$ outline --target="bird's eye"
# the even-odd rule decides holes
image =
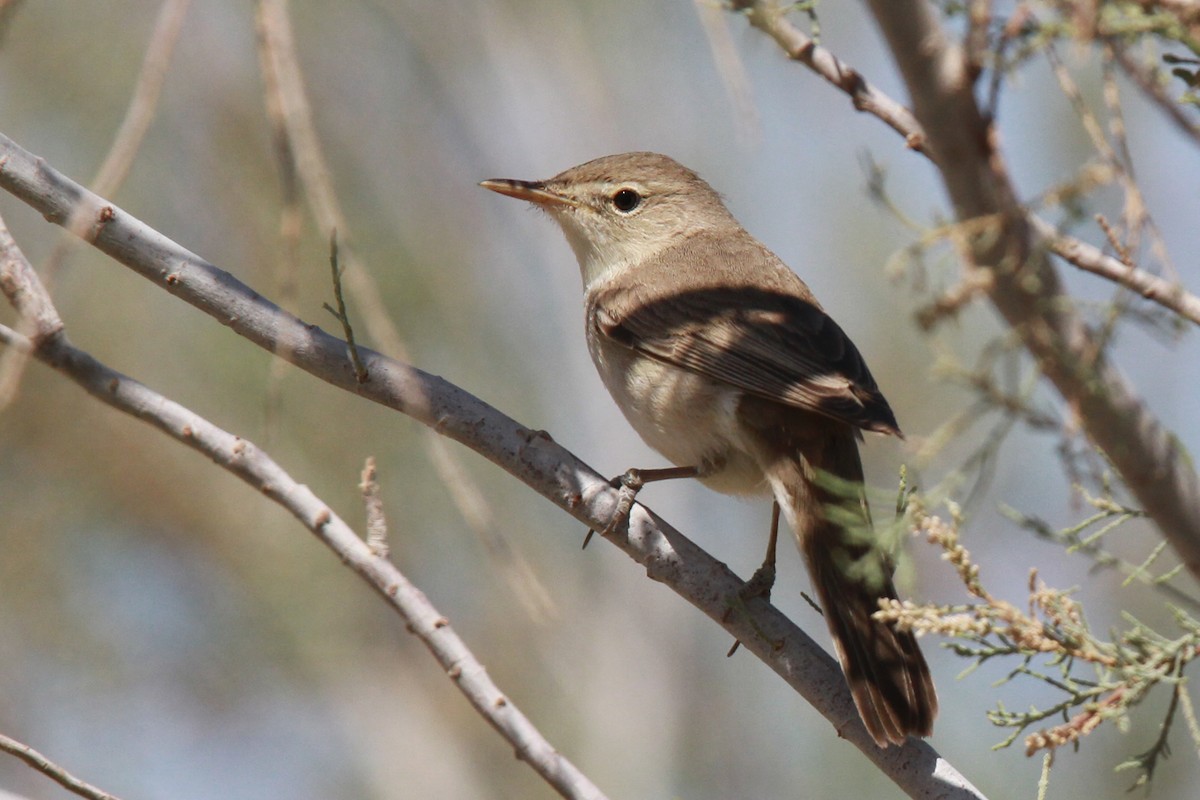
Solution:
[[[639,207],[642,202],[642,197],[636,190],[629,188],[624,188],[617,191],[612,197],[613,206],[621,213],[629,213]]]

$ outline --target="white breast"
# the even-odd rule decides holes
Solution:
[[[766,493],[769,489],[758,466],[740,446],[736,413],[740,390],[639,354],[600,335],[589,321],[587,338],[590,353],[604,383],[627,419],[645,442],[677,466],[706,466],[715,469],[701,481],[720,492],[735,494]]]

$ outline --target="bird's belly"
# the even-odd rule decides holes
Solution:
[[[601,378],[628,421],[646,443],[676,465],[697,467],[712,470],[700,480],[714,490],[732,494],[757,494],[770,492],[761,469],[740,442],[742,438],[736,413],[740,390],[638,354],[622,346],[592,341],[588,345]]]

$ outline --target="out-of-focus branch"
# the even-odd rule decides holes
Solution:
[[[104,196],[113,194],[126,177],[155,113],[167,70],[190,0],[163,0],[129,106],[114,140],[91,185],[93,191]],[[27,358],[17,350],[10,350],[0,356],[0,411],[9,405],[16,394]],[[47,283],[51,285],[70,251],[86,233],[86,221],[80,219],[67,227],[76,237],[64,235],[49,255],[43,268]]]
[[[117,797],[73,776],[63,768],[32,748],[0,733],[0,751],[6,752],[22,760],[34,769],[50,778],[72,793],[93,800],[120,800]]]
[[[722,8],[708,0],[693,0],[693,7],[706,36],[715,67],[721,79],[732,108],[733,120],[739,139],[748,144],[759,142],[762,137],[761,119],[753,97],[751,82],[729,29],[728,16]]]
[[[1200,126],[1191,120],[1177,102],[1169,96],[1150,69],[1136,60],[1117,42],[1113,40],[1112,45],[1115,58],[1123,71],[1166,116],[1180,132],[1192,139],[1194,144],[1200,144]]]
[[[1136,498],[1196,577],[1200,577],[1200,480],[1175,438],[1159,424],[1138,396],[1106,359],[1073,307],[1013,190],[993,129],[978,108],[961,46],[949,43],[930,5],[922,0],[871,0],[870,5],[913,98],[914,112],[933,148],[935,162],[959,221],[995,216],[998,222],[984,235],[969,237],[967,255],[976,266],[991,270],[996,278],[988,294],[996,307],[1018,334],[1043,371],[1078,415],[1088,436],[1103,450]]]
[[[225,431],[200,416],[129,377],[111,369],[67,341],[60,323],[47,327],[39,322],[36,329],[54,332],[34,342],[0,325],[0,340],[18,346],[69,377],[98,399],[155,427],[184,444],[204,454],[291,513],[377,591],[400,614],[408,629],[420,638],[471,704],[514,748],[518,758],[526,762],[564,797],[603,800],[605,796],[588,778],[554,748],[488,676],[486,670],[426,597],[388,559],[377,543],[364,541],[305,485],[298,482],[262,450],[249,441]],[[21,312],[34,311],[58,319],[48,296],[0,219],[0,287]],[[106,793],[84,793],[64,779],[90,789],[38,756],[38,761],[10,750],[67,787],[87,797],[110,798]]]
[[[822,47],[785,17],[785,10],[774,0],[732,0],[731,9],[746,13],[749,23],[774,39],[791,59],[803,64],[850,97],[856,109],[873,115],[904,137],[908,147],[930,157],[929,145],[919,125],[909,109],[869,83],[859,71],[839,59],[830,51]]]
[[[93,191],[101,195],[111,194],[123,183],[155,115],[172,54],[191,0],[163,0],[130,103],[110,150],[91,184]]]
[[[283,311],[226,273],[86,190],[0,134],[0,185],[59,225],[78,207],[86,208],[100,224],[91,244],[167,291],[208,314],[243,337],[333,385],[399,411],[478,452],[591,528],[604,530],[619,501],[619,494],[604,478],[544,434],[524,427],[461,389],[437,377],[364,348],[360,350],[371,378],[360,385],[345,354],[345,343]],[[732,571],[639,504],[634,506],[626,527],[604,536],[645,568],[649,577],[663,583],[719,624],[787,682],[888,777],[913,798],[978,798],[983,796],[926,742],[912,739],[899,748],[878,749],[859,719],[838,664],[814,641],[765,600],[752,599],[730,614],[730,605],[746,585]]]
[[[874,86],[857,70],[814,42],[809,36],[790,22],[776,0],[732,0],[733,9],[745,12],[750,23],[777,42],[790,58],[803,64],[850,97],[856,109],[874,115],[902,136],[911,149],[933,158],[933,148],[920,123],[908,108]],[[1052,225],[1029,213],[1030,223],[1050,250],[1076,267],[1117,282],[1200,325],[1200,299],[1181,286],[1141,270],[1132,270],[1088,243],[1057,231]],[[1117,280],[1113,264],[1119,265],[1123,280]]]
[[[831,56],[819,59],[799,56],[824,52],[785,18],[774,0],[736,0],[735,7],[749,11],[751,23],[776,39],[792,55],[856,99],[869,91],[871,105],[854,104],[880,117],[938,165],[960,222],[998,215],[998,230],[972,238],[976,265],[994,270],[997,278],[989,295],[1066,401],[1077,411],[1090,438],[1107,454],[1130,489],[1195,576],[1200,578],[1200,480],[1173,436],[1161,426],[1117,372],[1103,358],[1060,287],[1058,277],[1034,232],[1039,228],[1017,202],[989,126],[974,99],[972,78],[961,46],[950,47],[928,3],[911,0],[872,0],[871,5],[913,96],[915,115],[895,111],[902,106],[871,87],[857,72]],[[1055,252],[1080,258],[1096,249],[1058,234]],[[849,87],[840,76],[855,75]],[[1097,263],[1089,257],[1079,267]]]
[[[1078,268],[1097,275],[1125,287],[1200,326],[1200,298],[1186,291],[1178,284],[1135,267],[1128,266],[1118,259],[1102,252],[1099,248],[1060,233],[1051,224],[1031,215],[1030,220],[1033,230],[1052,252]]]
[[[4,38],[7,34],[11,22],[14,17],[16,12],[22,4],[23,0],[0,0],[0,44],[2,44]]]
[[[324,236],[338,230],[344,267],[344,281],[362,317],[368,333],[383,351],[403,360],[411,360],[406,345],[383,304],[383,295],[371,273],[356,254],[350,223],[343,212],[320,143],[299,64],[289,18],[287,0],[259,0],[257,20],[261,70],[276,143],[286,176],[293,166],[309,208]],[[555,616],[553,600],[528,561],[513,547],[479,488],[439,435],[423,436],[426,453],[465,521],[491,554],[510,589],[535,621]]]

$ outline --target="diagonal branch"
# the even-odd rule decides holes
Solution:
[[[933,145],[918,120],[908,108],[874,86],[857,70],[820,45],[788,20],[776,0],[733,0],[732,8],[746,13],[749,23],[776,41],[791,59],[803,64],[850,97],[855,109],[874,115],[905,138],[908,147],[936,161]],[[1042,243],[1057,255],[1077,267],[1120,284],[1200,325],[1200,297],[1190,293],[1183,287],[1141,269],[1131,268],[1104,254],[1099,248],[1058,231],[1052,225],[1029,213],[1029,220]]]
[[[47,293],[0,219],[0,288],[21,312],[37,311],[37,342],[0,325],[0,340],[25,351],[69,377],[99,400],[146,422],[180,442],[200,452],[290,512],[380,594],[404,620],[407,629],[419,637],[475,709],[514,747],[517,757],[527,763],[564,797],[586,800],[604,800],[605,796],[583,773],[557,751],[489,677],[485,669],[423,593],[384,556],[379,554],[305,485],[298,482],[254,443],[225,431],[204,418],[133,379],[110,368],[68,342]],[[9,750],[68,788],[95,800],[117,800],[98,790],[82,792],[75,785],[94,790],[51,764],[35,752]],[[7,749],[4,738],[0,736],[0,749]]]
[[[1062,234],[1052,225],[1037,217],[1030,216],[1029,220],[1033,230],[1051,251],[1082,270],[1093,273],[1122,286],[1172,311],[1200,326],[1200,297],[1189,293],[1178,284],[1138,268],[1128,266],[1120,260],[1104,253],[1098,248]]]
[[[92,245],[167,291],[208,314],[252,342],[328,383],[399,411],[480,453],[589,527],[604,529],[620,497],[604,478],[544,434],[528,429],[447,381],[364,348],[360,349],[371,378],[359,385],[345,354],[345,343],[275,306],[226,273],[75,183],[0,134],[0,185],[58,225],[77,208],[87,209],[97,223]],[[731,570],[639,504],[634,506],[627,526],[605,537],[645,568],[649,577],[663,583],[729,632],[833,724],[836,730],[911,797],[965,799],[983,796],[926,742],[912,739],[899,748],[878,749],[859,719],[838,664],[814,641],[768,602],[756,598],[730,614],[730,605],[746,585]]]
[[[731,0],[732,10],[745,13],[750,24],[775,40],[791,59],[803,64],[850,97],[855,109],[874,115],[906,139],[907,147],[932,158],[928,141],[911,111],[866,80],[862,74],[815,41],[786,18],[784,9],[774,0]]]
[[[7,736],[0,734],[0,751],[7,752],[28,764],[34,769],[50,778],[72,793],[91,800],[120,800],[115,796],[75,777],[65,769],[36,750]]]
[[[1200,480],[1176,438],[1164,428],[1106,358],[1065,293],[1035,229],[1020,206],[997,144],[996,132],[977,105],[962,48],[948,41],[930,5],[922,0],[871,0],[870,4],[913,98],[914,110],[936,154],[934,160],[959,221],[996,217],[986,234],[970,238],[968,258],[996,276],[989,290],[990,298],[1068,404],[1076,411],[1089,438],[1106,454],[1136,498],[1196,577],[1200,577]]]

